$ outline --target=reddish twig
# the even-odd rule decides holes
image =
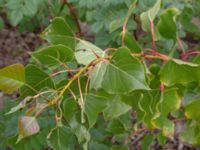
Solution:
[[[64,70],[56,72],[50,75],[50,77],[53,77],[58,75],[62,73],[69,72],[67,73],[78,72],[80,71],[80,69],[76,69],[74,70]],[[72,73],[72,75],[73,75],[73,74]]]
[[[190,55],[199,55],[200,53],[200,51],[193,51],[186,54],[189,56]]]
[[[180,38],[178,36],[177,38],[178,44],[181,49],[182,53],[181,58],[184,60],[186,60],[188,56],[185,51],[184,45],[183,44]]]
[[[164,93],[165,87],[164,88],[164,83],[162,82],[161,81],[160,88],[161,93]]]

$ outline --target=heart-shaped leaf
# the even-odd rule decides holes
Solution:
[[[162,0],[157,0],[153,7],[152,7],[147,11],[142,13],[140,16],[141,21],[142,25],[142,29],[145,31],[150,31],[151,26],[150,24],[155,18],[160,9]]]
[[[106,56],[105,52],[96,46],[89,42],[83,40],[79,40],[78,44],[76,46],[76,50],[75,55],[76,59],[79,64],[87,65],[94,60],[98,58],[96,57],[104,57]]]
[[[139,62],[139,60],[133,57],[130,52],[127,48],[119,48],[115,53],[112,58],[109,64],[107,65],[105,74],[104,75],[103,79],[102,86],[104,90],[111,94],[121,94],[128,93],[137,89],[143,89],[148,90],[149,88],[146,82],[144,69],[143,65]]]
[[[72,30],[69,26],[64,19],[65,18],[59,17],[57,17],[55,18],[51,21],[51,23],[49,27],[49,33],[50,31],[49,35],[50,34],[65,35],[66,36],[74,37],[74,34]]]
[[[35,117],[24,116],[20,118],[18,122],[19,134],[17,142],[18,142],[22,139],[29,136],[33,135],[39,132],[40,128],[38,123]]]
[[[51,66],[58,65],[64,63],[65,63],[72,60],[74,57],[74,53],[72,49],[63,45],[60,44],[58,45],[49,46],[38,51],[32,53],[31,55],[35,58],[39,60],[42,64]]]

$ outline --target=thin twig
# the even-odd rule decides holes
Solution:
[[[181,49],[183,54],[185,54],[185,49],[183,44],[180,38],[178,36],[177,39],[179,45]]]
[[[85,122],[84,115],[84,104],[85,106],[84,102],[82,90],[80,81],[80,77],[79,76],[77,82],[78,80],[78,87],[80,95],[79,101],[78,102],[81,109],[81,123],[84,123]]]
[[[155,37],[154,26],[154,22],[152,21],[150,21],[151,30],[152,40],[152,45],[154,50],[157,51],[156,48]]]

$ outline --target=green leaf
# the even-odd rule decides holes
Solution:
[[[123,134],[125,131],[125,127],[124,127],[122,122],[118,119],[113,119],[108,125],[107,130],[112,133],[115,134]]]
[[[177,35],[176,16],[177,17],[180,13],[180,11],[176,8],[170,8],[166,9],[161,15],[161,18],[158,23],[157,25],[159,33],[165,38],[170,39],[176,39]]]
[[[121,101],[121,97],[116,95],[117,96],[114,96],[108,97],[108,101],[107,106],[103,112],[105,119],[108,120],[119,117],[120,116],[128,112],[131,108],[130,106]]]
[[[25,75],[24,66],[20,64],[13,64],[15,65],[8,66],[2,69],[0,69],[0,90],[1,90],[6,93],[10,93],[9,94],[15,91],[24,84],[25,79]]]
[[[89,123],[89,127],[91,128],[96,122],[98,114],[104,110],[106,106],[106,102],[104,97],[97,96],[93,95],[87,95],[85,99],[85,103],[84,107],[85,105],[84,110],[86,115],[87,115]]]
[[[123,95],[121,96],[121,100],[128,105],[131,106],[134,111],[136,111],[137,115],[137,119],[139,123],[140,122],[143,120],[144,114],[144,110],[143,112],[139,106],[139,103],[142,98],[143,98],[143,94],[140,92],[136,91],[134,92],[129,95]],[[149,103],[149,101],[146,102]]]
[[[21,98],[25,98],[27,96],[35,96],[33,95],[38,94],[39,91],[47,87],[53,89],[55,88],[54,84],[52,80],[49,76],[49,75],[44,72],[40,69],[34,65],[27,65],[25,69],[25,79],[26,85],[25,85],[20,88],[20,96]]]
[[[191,119],[198,120],[199,122],[200,118],[200,112],[198,110],[200,106],[200,99],[195,99],[197,100],[194,100],[188,104],[186,105],[184,109],[185,109],[185,116],[189,119]]]
[[[153,7],[152,7],[147,11],[142,13],[140,16],[141,21],[142,25],[142,29],[145,31],[150,31],[151,26],[150,23],[151,22],[154,20],[161,7],[161,4],[162,0],[157,0]]]
[[[100,62],[100,63],[96,65],[90,74],[90,89],[94,89],[98,90],[98,89],[102,88],[102,81],[104,80],[104,76],[108,63],[106,62]]]
[[[199,124],[192,122],[187,122],[187,124],[185,126],[184,130],[180,135],[180,139],[185,142],[193,145],[199,145],[200,143],[200,139],[199,141],[200,133],[199,135],[200,130],[199,128]]]
[[[17,142],[18,142],[23,138],[33,135],[39,132],[40,128],[38,123],[35,117],[23,116],[19,119],[18,123],[19,133],[19,134]]]
[[[58,17],[54,18],[51,22],[50,29],[50,34],[64,35],[67,36],[74,37],[74,34],[72,30],[69,26],[64,19],[65,18]]]
[[[22,10],[24,14],[25,15],[31,17],[35,15],[38,9],[38,6],[36,0],[27,0],[29,1],[24,1],[24,5],[22,6]]]
[[[78,44],[76,46],[76,50],[75,55],[76,59],[79,64],[87,65],[94,60],[98,58],[97,57],[96,55],[98,55],[100,57],[105,57],[106,55],[104,51],[98,47],[89,42],[83,40],[79,40]]]
[[[76,99],[68,99],[64,100],[63,104],[64,114],[63,114],[66,120],[69,121],[74,115],[77,111],[78,109],[78,105],[76,101],[74,100]]]
[[[14,26],[18,25],[23,18],[23,13],[20,9],[16,9],[16,10],[11,11],[9,17],[11,24]]]
[[[71,61],[74,57],[74,53],[72,49],[63,45],[58,44],[60,45],[55,45],[44,48],[38,51],[32,53],[31,56],[32,56],[41,62],[42,64],[52,66],[57,65]]]
[[[25,107],[27,102],[31,100],[32,98],[33,97],[29,96],[27,97],[23,100],[16,106],[13,107],[13,109],[12,107],[10,111],[5,114],[6,115],[13,113]]]
[[[130,52],[127,48],[119,48],[114,54],[107,67],[103,79],[104,77],[103,83],[102,81],[102,86],[104,90],[111,94],[123,94],[128,93],[135,90],[139,89],[143,89],[148,90],[149,88],[145,80],[145,76],[144,69],[143,65],[139,62],[139,60],[133,57]]]
[[[159,133],[156,135],[157,141],[158,139],[159,144],[163,145],[162,146],[166,144],[167,138],[167,137],[162,134],[164,133]]]
[[[54,34],[45,36],[45,39],[52,44],[55,45],[61,44],[66,46],[72,49],[73,51],[75,48],[75,46],[76,42],[74,37],[67,36],[63,35],[52,35]]]
[[[157,101],[157,97],[153,97],[153,94],[152,93],[148,91],[144,91],[141,95],[141,97],[138,102],[138,106],[140,110],[140,111],[137,112],[142,115],[142,119],[145,124],[148,128],[152,128],[155,126],[153,126],[151,121],[153,118],[155,114],[154,105],[155,105]],[[144,113],[139,112],[141,111]]]
[[[158,102],[156,106],[156,110],[157,110],[153,119],[152,122],[155,127],[159,129],[162,129],[164,135],[169,136],[173,136],[175,126],[173,122],[168,119],[168,115],[170,112],[174,112],[180,108],[181,104],[181,99],[176,90],[177,89],[171,89],[169,90],[165,90],[164,94],[161,93],[161,97],[159,102]]]
[[[109,28],[109,33],[111,33],[118,29],[122,27],[124,20],[125,19],[117,19],[119,20],[115,20],[110,23]]]
[[[70,150],[75,149],[75,144],[76,140],[74,135],[70,128],[63,125],[60,126],[58,126],[55,130],[54,129],[48,137],[47,140],[48,144],[52,149],[57,150]]]
[[[165,85],[169,86],[173,85],[177,83],[184,84],[191,82],[197,81],[198,83],[200,80],[200,66],[196,64],[186,62],[179,60],[174,59],[169,61],[165,65],[161,70],[160,75],[161,80]]]
[[[141,52],[141,49],[139,45],[133,36],[128,32],[126,32],[125,35],[124,40],[125,46],[126,46],[132,51],[130,52],[139,53]]]
[[[144,138],[142,140],[141,147],[142,145],[142,150],[146,150],[150,149],[150,146],[153,141],[154,137],[152,134],[146,134]]]
[[[91,136],[90,138],[90,134],[89,132],[86,128],[86,127],[79,123],[75,117],[75,115],[69,122],[70,127],[72,128],[72,132],[76,135],[77,138],[79,143],[84,143],[83,146],[84,150],[85,150],[89,149],[87,148],[88,146],[88,141],[89,143]]]

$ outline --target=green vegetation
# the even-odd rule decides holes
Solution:
[[[200,0],[182,0],[178,1],[164,0],[104,0],[72,0],[59,2],[34,0],[7,0],[2,10],[5,11],[12,25],[18,25],[19,30],[22,26],[29,26],[29,21],[33,19],[37,25],[42,24],[46,26],[48,11],[50,11],[52,19],[41,35],[48,43],[30,54],[32,59],[26,66],[16,64],[0,69],[0,91],[10,94],[18,90],[19,96],[16,101],[4,100],[5,106],[0,115],[0,149],[11,148],[15,150],[40,150],[49,147],[55,150],[73,150],[77,149],[92,150],[124,150],[129,149],[133,137],[145,131],[145,133],[140,141],[143,149],[147,149],[156,138],[160,145],[165,145],[166,141],[175,137],[177,122],[182,122],[184,129],[178,136],[181,141],[194,146],[200,145],[200,114],[198,109],[200,105],[200,52],[198,46],[191,48],[187,36],[192,35],[194,41],[199,40],[199,28],[191,21],[193,17],[198,18]],[[80,23],[86,23],[90,28],[90,33],[96,37],[88,41]],[[46,5],[51,10],[45,11]],[[133,124],[133,117],[137,118]]]

